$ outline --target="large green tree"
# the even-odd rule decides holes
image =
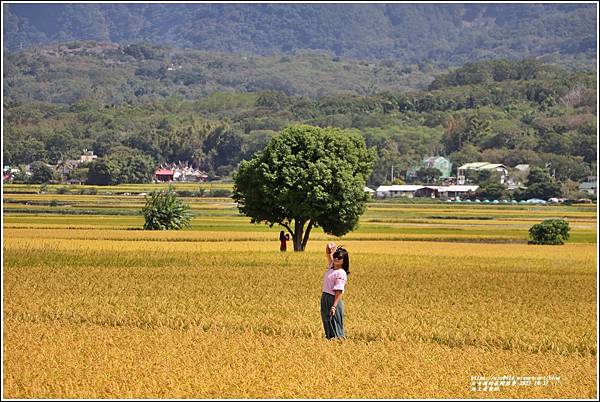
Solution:
[[[496,179],[493,178],[480,184],[479,188],[475,192],[476,196],[481,198],[497,200],[506,198],[507,190],[505,186]]]
[[[96,185],[111,185],[118,184],[118,179],[120,172],[119,166],[114,162],[109,159],[99,158],[90,164],[88,173],[87,184]]]
[[[416,171],[417,179],[428,184],[437,182],[442,175],[442,173],[439,169],[430,167],[424,167]]]
[[[114,179],[115,183],[147,183],[151,182],[154,174],[154,170],[156,166],[156,162],[150,157],[137,150],[124,147],[120,147],[107,159],[117,167],[118,173]]]
[[[360,215],[365,211],[367,197],[363,188],[373,166],[374,152],[367,149],[363,138],[358,132],[331,128],[324,129],[305,125],[287,127],[271,140],[263,152],[259,152],[250,160],[241,163],[235,178],[233,199],[237,201],[241,212],[250,217],[252,223],[265,222],[271,226],[278,224],[286,228],[292,237],[295,251],[304,251],[313,227],[322,227],[325,233],[341,236],[356,228]]]
[[[561,185],[549,174],[547,170],[539,167],[532,167],[528,175],[527,189],[525,191],[525,198],[534,198],[547,199],[553,197],[557,197],[561,195]]]
[[[46,183],[54,178],[54,173],[51,167],[41,161],[36,161],[31,164],[30,168],[32,174],[30,180],[33,183]]]

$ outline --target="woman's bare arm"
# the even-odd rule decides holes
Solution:
[[[335,244],[330,242],[326,246],[326,250],[327,266],[330,267],[332,263],[332,254],[335,249]]]
[[[340,290],[335,290],[334,302],[333,303],[332,308],[331,315],[335,315],[335,312],[340,299],[341,299],[342,295],[342,291]]]

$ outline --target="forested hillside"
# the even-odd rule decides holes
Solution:
[[[155,44],[168,44],[175,47],[252,55],[291,54],[303,50],[322,50],[339,57],[364,59],[393,60],[408,64],[423,63],[441,67],[458,66],[471,61],[507,58],[516,60],[538,56],[579,69],[595,68],[597,35],[596,4],[468,4],[5,4],[3,25],[5,50],[16,51],[40,44],[80,40],[92,40],[124,44],[144,41]]]
[[[69,104],[85,98],[113,104],[148,102],[175,95],[187,99],[197,99],[215,92],[251,92],[271,90],[314,98],[325,95],[343,93],[369,95],[383,90],[402,91],[427,88],[437,70],[415,64],[404,64],[392,61],[365,61],[337,58],[322,53],[308,52],[291,56],[244,56],[237,54],[207,52],[146,44],[119,45],[93,42],[73,42],[62,45],[43,47],[17,53],[5,53],[4,58],[4,90],[5,101],[35,100],[44,102]]]
[[[369,185],[389,183],[391,165],[399,176],[424,156],[441,155],[449,157],[455,166],[466,162],[484,161],[509,165],[529,164],[548,168],[564,185],[583,179],[596,169],[597,135],[596,102],[597,86],[596,73],[571,71],[535,60],[512,61],[502,60],[473,63],[432,76],[419,70],[401,72],[409,66],[394,63],[365,63],[315,55],[260,57],[244,59],[238,56],[198,52],[180,53],[170,48],[135,45],[118,47],[95,44],[68,45],[5,56],[4,163],[14,165],[41,161],[55,164],[78,156],[83,149],[91,149],[110,165],[131,161],[130,170],[137,166],[153,167],[162,162],[186,161],[207,171],[213,176],[227,176],[234,172],[239,161],[262,149],[277,132],[289,124],[302,123],[359,130],[368,146],[376,148],[378,158]],[[271,86],[276,77],[286,78],[282,87]],[[256,86],[250,88],[241,85],[245,77]],[[255,63],[253,68],[244,67],[246,62]],[[421,82],[415,90],[413,79]]]

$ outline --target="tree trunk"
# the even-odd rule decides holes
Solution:
[[[294,251],[304,251],[304,247],[305,245],[303,241],[303,237],[304,227],[305,221],[304,221],[300,219],[295,219],[294,222],[294,230],[293,237]]]
[[[308,241],[312,227],[313,227],[313,221],[312,219],[310,220],[303,238],[302,245],[302,251],[304,250]]]

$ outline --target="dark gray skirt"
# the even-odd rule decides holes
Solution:
[[[330,310],[334,301],[334,296],[330,294],[323,292],[321,298],[321,316],[325,332],[326,339],[339,338],[343,338],[344,336],[343,320],[344,312],[344,305],[343,300],[340,299],[336,308],[336,313],[332,318],[330,315]]]

